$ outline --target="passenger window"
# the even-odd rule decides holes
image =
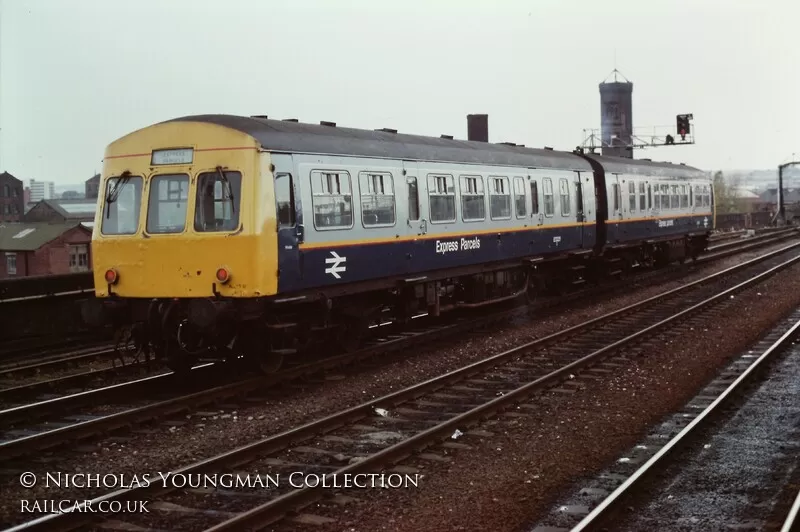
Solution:
[[[689,200],[689,205],[690,207],[695,204],[694,203],[693,186],[691,185],[688,186]]]
[[[295,211],[293,185],[292,176],[289,174],[278,174],[275,178],[275,190],[277,213],[277,219],[279,227],[291,227],[295,225]]]
[[[660,188],[661,188],[661,209],[666,210],[670,208],[669,185],[662,184]]]
[[[552,182],[550,178],[544,178],[544,187],[543,191],[544,197],[544,210],[545,216],[550,217],[554,216],[554,200],[553,193]]]
[[[644,182],[639,182],[639,209],[642,213],[646,211],[646,195],[645,190],[646,186]]]
[[[571,206],[571,200],[570,195],[569,184],[567,179],[563,178],[559,180],[560,194],[561,211],[563,216],[566,216],[570,214]]]
[[[687,185],[681,185],[680,189],[681,193],[681,208],[687,208],[689,205],[687,189]]]
[[[430,218],[432,222],[454,222],[456,218],[455,209],[455,191],[453,177],[450,175],[428,175],[428,190],[430,206]]]
[[[417,178],[412,176],[405,179],[408,187],[408,217],[410,221],[419,220],[419,202]]]
[[[628,190],[629,198],[629,211],[632,213],[636,211],[636,186],[634,181],[630,180],[629,183],[629,192]]]
[[[148,205],[147,232],[153,234],[176,233],[183,232],[185,228],[188,197],[189,179],[187,175],[178,174],[174,175],[158,175],[151,179]]]
[[[523,177],[514,177],[514,193],[515,209],[517,218],[526,218],[526,206],[525,185]]]
[[[480,221],[485,219],[485,196],[483,180],[483,176],[460,176],[460,190],[462,202],[462,219],[465,221]]]
[[[311,180],[312,202],[315,228],[323,230],[342,228],[349,228],[353,226],[352,195],[350,176],[348,172],[340,170],[332,171],[324,171],[316,170],[311,172]]]
[[[198,178],[196,207],[194,227],[197,232],[233,231],[239,227],[239,209],[241,194],[241,173],[234,171],[224,171],[220,168],[215,172],[201,173]]]
[[[670,206],[672,209],[676,209],[680,207],[679,200],[679,185],[671,185],[671,195]]]
[[[536,180],[531,180],[530,183],[531,196],[532,200],[531,205],[532,205],[531,214],[534,215],[539,213],[539,203],[538,188],[538,184]]]
[[[620,187],[618,183],[613,183],[612,185],[613,207],[613,211],[618,213],[620,210],[621,201],[620,200]]]
[[[388,173],[370,172],[362,172],[359,174],[360,186],[362,223],[365,227],[372,226],[395,226],[395,200],[392,175]]]
[[[511,216],[511,199],[508,181],[508,177],[490,177],[490,211],[492,219],[509,219]]]
[[[648,183],[647,188],[648,200],[648,204],[649,208],[654,209],[658,209],[657,202],[658,198],[658,194],[656,192],[655,202],[655,204],[652,192],[652,184]]]

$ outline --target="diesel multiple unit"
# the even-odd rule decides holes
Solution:
[[[651,267],[695,257],[705,246],[714,221],[712,185],[707,174],[688,166],[496,144],[399,134],[390,130],[373,131],[226,115],[204,115],[176,119],[139,130],[112,143],[106,150],[98,212],[93,237],[93,259],[97,301],[84,310],[87,321],[109,320],[127,330],[175,368],[186,368],[199,357],[246,356],[268,371],[278,367],[282,359],[317,342],[334,342],[353,348],[374,321],[403,321],[424,312],[434,315],[457,308],[472,308],[567,287],[640,267]]]

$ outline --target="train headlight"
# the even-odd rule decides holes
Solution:
[[[215,275],[217,280],[220,284],[226,284],[230,279],[231,275],[227,268],[222,267],[217,270]]]
[[[104,275],[105,280],[108,284],[113,285],[117,283],[119,278],[118,272],[112,268],[106,271]]]

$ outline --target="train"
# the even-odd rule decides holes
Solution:
[[[95,297],[82,308],[86,324],[117,328],[175,371],[186,371],[200,359],[246,359],[263,372],[275,372],[290,358],[313,348],[357,349],[374,323],[396,322],[399,327],[418,315],[438,316],[456,309],[474,309],[516,299],[534,301],[541,293],[556,293],[612,276],[623,276],[635,268],[657,268],[672,262],[695,259],[706,247],[715,219],[712,181],[708,173],[686,165],[603,156],[590,153],[404,134],[389,129],[368,130],[273,119],[262,116],[202,115],[172,119],[137,130],[111,143],[106,149],[92,243]]]

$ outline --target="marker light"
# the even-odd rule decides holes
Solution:
[[[230,273],[227,269],[223,267],[224,268],[219,268],[216,272],[216,279],[222,284],[224,284],[228,282],[230,278]]]
[[[116,270],[112,268],[107,270],[104,275],[105,281],[109,284],[116,284],[118,281],[119,276]]]

